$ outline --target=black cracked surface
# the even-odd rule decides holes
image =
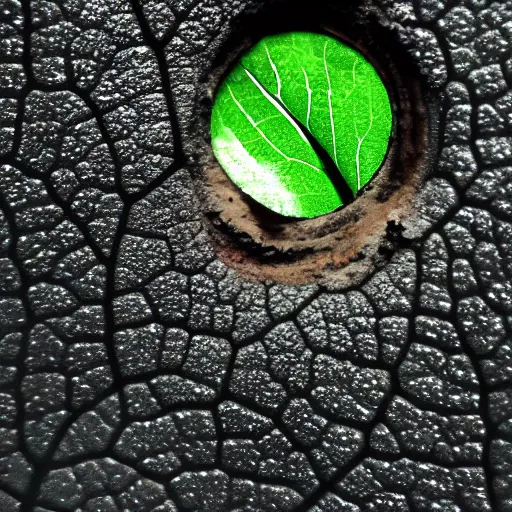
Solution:
[[[265,0],[0,0],[0,78],[0,511],[255,511],[512,511],[512,2],[480,0],[374,0],[380,18],[415,59],[428,87],[442,99],[439,145],[431,176],[416,198],[420,215],[405,226],[404,243],[388,264],[359,287],[333,294],[315,286],[275,286],[245,282],[217,259],[189,175],[195,100],[202,74],[244,12],[265,7]]]

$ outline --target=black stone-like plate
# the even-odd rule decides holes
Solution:
[[[365,3],[342,0],[0,0],[0,512],[90,511],[183,512],[512,511],[512,3],[508,0],[369,0]],[[385,259],[360,282],[337,291],[313,280],[296,284],[259,282],[245,277],[220,257],[215,231],[196,188],[202,143],[195,128],[211,107],[203,97],[209,74],[238,43],[241,31],[277,5],[284,13],[331,11],[333,20],[350,19],[388,35],[376,44],[400,47],[418,70],[427,103],[438,107],[430,132],[429,174],[414,195],[414,212],[398,226],[390,223],[391,245],[384,250]]]

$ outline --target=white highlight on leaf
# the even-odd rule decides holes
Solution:
[[[252,81],[258,88],[263,95],[289,122],[293,126],[304,141],[309,146],[311,146],[308,140],[298,125],[285,109],[266,91],[258,81],[252,74],[251,72],[246,69],[245,70],[246,73]]]
[[[212,140],[212,146],[216,154],[221,156],[223,166],[233,172],[239,182],[243,184],[243,191],[250,195],[269,208],[285,215],[300,216],[302,212],[300,196],[289,191],[284,180],[280,179],[276,168],[270,165],[259,162],[249,153],[242,143],[229,127],[223,126],[220,134]]]
[[[267,45],[265,45],[265,49],[271,66],[273,70],[276,79],[277,85],[277,92],[276,96],[282,101],[281,94],[281,86],[282,88],[280,77],[277,68],[270,55]]]
[[[273,144],[259,127],[252,117],[250,116],[241,104],[236,98],[230,86],[228,84],[228,89],[232,98],[234,102],[240,110],[246,117],[250,123],[258,132],[263,139],[277,152],[284,158],[288,161],[293,161],[307,166],[319,172],[323,172],[321,169],[309,163],[302,160],[290,157],[281,151],[278,147]]]
[[[332,102],[332,92],[330,78],[326,58],[326,54],[327,46],[328,42],[326,42],[324,48],[324,64],[328,85],[328,90],[327,92],[328,96],[329,110],[331,127],[333,147],[334,156],[334,160],[338,168],[339,168],[337,156],[336,138],[333,113]]]
[[[305,79],[306,83],[306,87],[308,94],[308,106],[306,124],[307,129],[310,131],[310,117],[311,113],[312,97],[312,88],[311,90],[309,83],[309,79],[306,71],[303,66],[302,69]]]

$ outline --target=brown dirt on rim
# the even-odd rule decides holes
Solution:
[[[315,219],[288,219],[274,213],[255,202],[231,182],[214,157],[208,136],[203,136],[200,142],[200,164],[195,183],[203,203],[218,256],[223,262],[249,280],[288,284],[320,283],[330,289],[342,289],[358,284],[376,268],[385,262],[393,248],[387,238],[389,222],[397,224],[413,214],[413,200],[416,192],[428,173],[429,162],[428,158],[432,140],[429,127],[433,113],[428,111],[417,74],[390,54],[373,61],[361,42],[348,41],[366,56],[378,70],[388,90],[393,107],[395,123],[387,157],[380,171],[355,201],[342,209]],[[209,101],[213,100],[216,89],[229,67],[244,52],[240,49],[212,74],[206,91]],[[200,132],[209,133],[209,125]]]

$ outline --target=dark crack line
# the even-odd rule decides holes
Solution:
[[[179,123],[176,114],[174,93],[171,84],[168,65],[163,46],[154,36],[145,17],[139,0],[130,0],[134,12],[142,32],[143,39],[153,51],[158,62],[164,95],[167,101],[168,107],[168,113],[174,140],[174,154],[175,160],[179,164],[184,165],[186,161]]]
[[[112,303],[114,296],[114,281],[115,265],[122,235],[126,224],[129,207],[125,207],[118,226],[112,249],[110,258],[106,258],[86,232],[84,237],[99,260],[106,266],[107,272],[106,292],[103,307],[105,313],[106,327],[106,346],[110,369],[114,380],[114,386],[119,397],[121,409],[121,425],[125,424],[126,414],[126,408],[123,390],[123,383],[115,351],[113,339],[115,331],[115,327],[113,318]],[[21,512],[28,512],[33,509],[37,501],[41,485],[51,467],[51,462],[56,451],[71,425],[81,413],[70,414],[70,416],[57,433],[41,461],[34,464],[34,475],[31,480],[27,494],[27,498],[21,503]],[[72,70],[68,61],[66,61],[66,70],[68,78],[68,86],[65,90],[75,94],[83,101],[95,118],[103,140],[107,145],[114,164],[117,192],[123,200],[129,199],[122,189],[120,170],[121,166],[114,143],[102,119],[102,112],[86,93],[73,86]],[[30,0],[22,0],[22,5],[25,23],[24,30],[24,50],[23,61],[27,76],[27,90],[44,90],[48,88],[36,83],[32,68],[32,59],[30,42],[33,31]],[[71,210],[43,180],[49,194],[52,199],[79,228],[83,224],[74,215]],[[24,415],[24,409],[20,406],[20,414]],[[26,357],[26,346],[22,356]],[[111,442],[115,442],[115,436]]]
[[[32,67],[31,42],[31,35],[33,31],[31,12],[31,0],[22,0],[21,3],[24,20],[23,35],[23,64],[27,77],[27,90],[30,90],[30,84],[34,82],[34,77]],[[28,335],[31,330],[27,327],[24,334],[22,346],[19,357],[19,361],[21,365],[19,373],[20,375],[18,385],[16,390],[18,399],[18,431],[19,441],[24,453],[30,454],[23,434],[26,420],[26,414],[24,404],[24,400],[21,389],[21,370],[28,355]],[[20,512],[28,512],[32,511],[36,503],[40,487],[44,478],[45,473],[44,468],[49,459],[45,458],[41,461],[33,461],[34,471],[29,483],[26,493],[26,497],[20,504]],[[20,272],[23,285],[22,294],[23,300],[27,302],[28,284],[26,276]],[[23,119],[23,115],[19,115],[17,119],[20,124],[18,135],[21,137]],[[16,149],[20,149],[18,144]],[[13,242],[13,246],[17,245]]]
[[[72,222],[80,232],[81,236],[84,238],[85,244],[89,247],[100,264],[105,265],[108,260],[103,251],[98,245],[90,233],[85,222],[73,211],[71,206],[59,196],[52,184],[41,176],[27,168],[25,164],[15,159],[2,165],[9,165],[22,172],[27,177],[42,182],[48,195],[52,201],[54,205],[58,206],[62,211],[65,218],[62,220],[68,220]],[[54,171],[59,167],[57,163],[53,168]],[[0,165],[4,162],[0,158]],[[40,228],[37,232],[41,232]]]
[[[449,276],[447,286],[448,292],[452,300],[451,312],[452,324],[456,331],[464,352],[470,360],[478,381],[479,392],[479,402],[478,413],[482,420],[485,430],[485,434],[482,444],[483,448],[482,455],[482,463],[486,481],[487,492],[492,510],[498,510],[497,499],[493,483],[495,473],[490,460],[490,448],[492,440],[498,437],[498,432],[489,415],[489,390],[482,370],[481,361],[482,359],[477,356],[470,345],[461,327],[457,317],[458,295],[453,285],[453,261],[457,258],[450,244],[446,244],[448,255],[448,274]]]
[[[365,438],[365,442],[362,450],[356,457],[345,466],[337,470],[333,476],[305,501],[297,510],[297,512],[306,512],[315,505],[329,492],[336,494],[336,486],[340,484],[348,474],[360,465],[366,459],[372,455],[372,451],[370,447],[370,436],[375,427],[379,423],[385,423],[386,414],[390,404],[395,397],[401,395],[402,389],[398,376],[398,369],[405,360],[410,347],[415,337],[415,327],[414,323],[415,313],[415,309],[414,305],[419,302],[420,293],[421,273],[421,268],[418,255],[416,253],[416,286],[411,313],[407,314],[408,322],[408,342],[404,344],[401,348],[399,356],[395,359],[394,370],[389,371],[390,379],[390,390],[382,399],[372,420],[361,429]]]
[[[161,185],[186,159],[181,140],[178,120],[174,113],[174,100],[172,94],[168,66],[165,56],[164,47],[175,35],[179,26],[178,22],[172,35],[166,37],[165,44],[156,40],[150,30],[138,0],[133,0],[133,7],[145,38],[156,54],[162,79],[167,84],[164,88],[168,106],[175,144],[179,147],[176,160],[156,181],[151,183],[147,188],[129,197],[125,194],[125,206],[117,229],[111,256],[105,260],[108,274],[107,281],[107,295],[104,302],[104,307],[107,324],[107,349],[109,353],[109,361],[112,371],[119,370],[110,393],[117,389],[120,395],[128,379],[121,377],[112,338],[118,329],[114,324],[112,299],[118,295],[114,288],[116,262],[121,241],[126,228],[130,205]],[[456,300],[453,300],[452,311],[446,316],[456,328],[465,352],[471,360],[478,378],[481,392],[481,397],[479,407],[480,415],[486,426],[486,440],[484,444],[484,452],[483,461],[490,501],[493,509],[496,505],[496,499],[492,485],[493,470],[489,460],[490,441],[497,436],[497,430],[489,418],[488,403],[488,394],[490,389],[496,389],[487,386],[481,368],[481,361],[472,351],[460,328],[456,315]],[[23,345],[17,360],[18,373],[17,378],[16,400],[19,405],[17,424],[19,429],[22,451],[30,457],[22,435],[24,423],[23,397],[21,391],[21,381],[23,374],[21,370],[25,370],[24,362],[27,356],[29,327],[34,320],[30,318],[23,336]],[[230,398],[229,384],[236,361],[236,357],[241,346],[258,341],[267,333],[285,320],[270,322],[271,326],[256,335],[241,345],[235,344],[230,336],[227,337],[232,347],[232,353],[216,403]],[[61,467],[56,463],[50,461],[51,454],[58,446],[58,435],[54,446],[42,463],[40,461],[35,463],[35,476],[32,480],[26,500],[22,505],[22,512],[28,512],[37,499],[37,494],[43,475],[38,476],[41,472],[41,466],[45,466],[45,471],[51,467]],[[414,318],[420,310],[419,306],[421,278],[421,264],[420,255],[417,250],[417,260],[418,272],[412,312],[409,316],[409,339],[402,349],[400,356],[394,367],[397,371],[404,360],[415,335]],[[32,33],[30,0],[22,0],[22,4],[25,21],[23,29],[24,41],[23,59],[29,83],[35,83],[31,65],[30,38]],[[20,147],[25,101],[30,87],[26,87],[20,97],[18,105],[18,112],[15,123],[15,134],[12,155],[16,154]],[[468,87],[471,95],[473,111],[471,119],[472,128],[471,147],[474,156],[478,164],[479,171],[471,181],[472,184],[484,168],[475,143],[475,139],[478,127],[476,121],[476,108],[477,103],[471,92],[471,87]],[[459,195],[462,204],[427,231],[422,238],[424,240],[454,218],[466,202],[463,194],[459,194],[461,187],[451,178],[450,182]],[[367,457],[373,455],[368,442],[368,437],[372,429],[368,427],[366,434],[367,440],[365,450],[348,465],[339,469],[337,476],[338,481],[343,478]],[[9,252],[16,264],[16,241],[19,236],[17,232],[14,213],[5,205],[6,218],[11,232],[12,242]],[[336,478],[327,484],[323,485],[300,506],[298,510],[305,510],[307,503],[316,504],[315,497],[319,499],[325,491],[333,488],[336,483]],[[385,402],[381,404],[371,425],[384,420],[387,408],[391,400],[396,396],[400,396],[403,392],[390,393]],[[24,306],[28,312],[30,308],[27,298],[29,279],[19,268],[22,284],[21,293]],[[450,58],[450,53],[445,51],[445,45],[440,45],[445,55],[450,80],[454,80]],[[221,435],[220,419],[215,406],[214,411],[216,427],[219,441]],[[395,391],[401,390],[396,371],[391,373],[393,378],[392,387]],[[449,244],[446,244],[449,252],[449,272],[451,277],[454,254]],[[435,32],[437,39],[443,41],[441,32],[436,28],[436,23],[432,22],[427,25]],[[122,193],[119,171],[119,162],[116,166],[117,188]],[[451,296],[460,299],[453,289],[453,284],[450,278],[448,288]],[[451,1],[441,11],[440,17],[450,9],[455,2]],[[118,429],[119,434],[123,425],[127,424],[125,411]],[[113,436],[106,453],[111,453],[116,436]],[[259,477],[252,474],[248,475],[244,473],[244,477],[257,481]],[[60,434],[63,438],[71,423],[61,429]],[[289,320],[295,320],[296,315],[306,306],[290,315]],[[275,415],[277,419],[287,405],[285,403]],[[99,109],[95,112],[101,122],[103,115]],[[413,4],[419,17],[419,5],[417,1]],[[220,463],[220,451],[222,444],[218,442],[218,460]],[[100,130],[104,139],[109,134],[104,126],[104,133]],[[262,408],[261,413],[268,417],[270,412]],[[382,456],[382,460],[393,460],[393,457]],[[84,412],[75,412],[72,417],[75,418]],[[147,477],[155,480],[155,476],[147,472]],[[440,138],[440,148],[444,146],[444,139]],[[242,404],[245,400],[238,398],[236,402]],[[122,407],[126,408],[126,404],[121,399]],[[110,145],[115,149],[113,140]],[[145,376],[141,376],[141,380],[145,380]],[[203,466],[193,466],[199,469]],[[270,483],[276,483],[272,478]],[[315,295],[310,302],[319,295]],[[57,200],[51,195],[53,201]],[[69,209],[64,213],[68,215]],[[236,470],[232,475],[237,475]],[[254,409],[253,403],[250,409]],[[181,17],[186,18],[186,14]],[[203,409],[209,407],[205,405]],[[381,344],[379,339],[379,348]]]
[[[0,211],[3,211],[8,224],[11,237],[11,242],[8,251],[9,259],[15,264],[19,274],[21,282],[21,286],[18,293],[24,307],[27,317],[23,326],[21,343],[19,352],[16,358],[15,399],[17,406],[17,413],[15,422],[21,451],[30,462],[36,467],[37,461],[33,458],[23,435],[27,414],[25,408],[25,402],[22,390],[22,384],[26,371],[25,361],[28,355],[28,342],[30,333],[36,322],[28,299],[28,291],[30,280],[22,266],[17,264],[18,259],[16,252],[16,248],[19,237],[15,221],[14,214],[0,194]]]

